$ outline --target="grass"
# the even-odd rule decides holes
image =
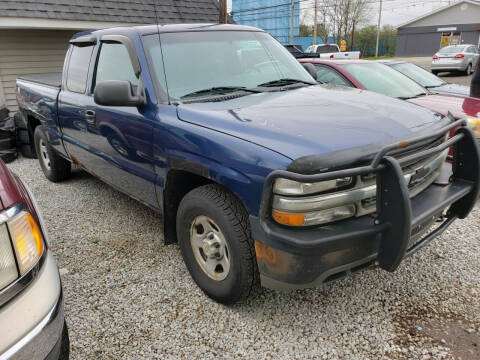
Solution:
[[[391,59],[394,57],[390,56],[376,56],[378,57],[372,56],[374,57],[364,57],[361,59],[366,60],[384,60]]]
[[[90,239],[90,241],[91,243],[96,244],[100,242],[100,238],[98,237],[97,237]]]

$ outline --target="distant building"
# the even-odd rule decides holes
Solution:
[[[476,44],[480,45],[480,1],[463,0],[441,8],[418,18],[412,20],[398,27],[396,56],[429,56],[437,52],[439,48],[450,45],[463,43],[468,44]]]
[[[232,0],[232,12],[233,20],[238,24],[252,26],[262,29],[268,32],[284,45],[290,43],[291,15],[291,6],[290,1],[282,0],[265,0],[261,1],[243,0]],[[299,36],[300,12],[300,0],[295,0],[294,23],[294,36]]]

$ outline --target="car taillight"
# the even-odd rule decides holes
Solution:
[[[330,55],[330,59],[334,59],[334,55],[332,55],[334,54]]]
[[[454,57],[457,59],[464,58],[464,55],[462,54],[458,54]]]
[[[434,55],[433,58],[433,60],[438,60],[438,56],[436,55]]]
[[[361,51],[359,54],[359,59],[363,59],[361,58],[363,57]]]

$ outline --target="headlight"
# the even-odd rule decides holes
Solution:
[[[331,190],[340,189],[348,186],[353,183],[353,177],[347,177],[327,181],[312,183],[304,183],[291,180],[285,179],[280,178],[275,181],[274,188],[274,193],[284,195],[305,195],[324,192]]]
[[[44,244],[41,232],[32,216],[28,212],[22,211],[7,222],[16,256],[21,277],[36,265],[43,253],[44,249]]]
[[[473,131],[477,138],[480,138],[480,118],[472,117],[467,117],[466,120],[468,127]]]
[[[279,224],[298,227],[321,225],[358,216],[370,214],[376,212],[376,200],[377,190],[375,173],[362,176],[358,176],[354,182],[352,178],[342,178],[321,182],[307,184],[284,179],[277,179],[273,188],[272,211],[272,218]],[[448,148],[436,156],[421,163],[410,164],[404,168],[404,178],[411,197],[415,196],[428,187],[438,176],[448,154]]]
[[[15,258],[12,246],[8,232],[5,224],[0,226],[0,290],[2,289],[14,281],[18,276]]]

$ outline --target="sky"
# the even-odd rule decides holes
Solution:
[[[382,24],[399,25],[417,17],[421,16],[433,10],[447,5],[454,2],[454,0],[383,0]],[[371,16],[370,24],[376,24],[378,20],[379,4],[374,4],[372,7],[372,13],[376,14]],[[311,8],[314,0],[306,1],[301,5]],[[227,0],[230,11],[232,0]],[[257,1],[258,6],[261,6],[262,0]],[[318,0],[318,4],[322,4],[322,0]]]

